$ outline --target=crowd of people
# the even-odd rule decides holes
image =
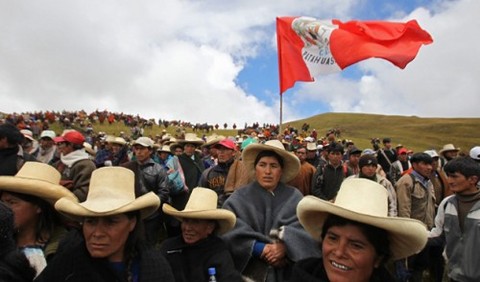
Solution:
[[[459,149],[448,143],[439,151],[414,152],[403,146],[394,146],[390,138],[372,141],[372,148],[358,148],[353,140],[339,140],[340,130],[332,130],[321,136],[315,131],[304,138],[288,128],[281,134],[265,134],[255,130],[234,136],[209,135],[200,137],[195,133],[184,133],[174,136],[166,132],[155,136],[145,136],[139,131],[133,136],[99,133],[87,128],[76,130],[68,126],[61,133],[44,126],[37,131],[18,120],[5,119],[0,126],[0,246],[0,281],[207,281],[212,274],[219,281],[426,281],[480,281],[477,250],[480,246],[479,222],[480,196],[480,146],[472,147],[467,156],[458,156]]]

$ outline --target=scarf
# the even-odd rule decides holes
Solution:
[[[61,159],[62,163],[66,165],[66,166],[70,168],[72,165],[78,161],[86,159],[90,159],[89,158],[88,152],[87,154],[84,149],[79,149],[81,150],[76,150],[66,155],[65,156],[62,152]]]

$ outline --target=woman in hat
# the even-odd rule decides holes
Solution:
[[[73,193],[59,184],[61,177],[60,173],[56,169],[49,165],[38,162],[26,162],[15,176],[0,176],[0,189],[1,201],[10,206],[14,213],[15,239],[17,245],[27,256],[36,269],[38,274],[45,267],[47,262],[53,257],[57,250],[59,241],[65,236],[67,232],[63,225],[60,217],[53,207],[54,202],[63,197],[68,197],[74,201],[78,200]]]
[[[157,210],[160,205],[160,199],[152,192],[147,193],[135,199],[134,182],[134,172],[122,167],[104,167],[96,170],[92,173],[89,190],[86,201],[79,203],[69,198],[62,198],[56,202],[55,208],[62,213],[82,223],[82,233],[71,233],[62,246],[61,252],[51,261],[36,281],[174,281],[170,267],[158,250],[148,249],[144,246],[144,237],[142,220]]]
[[[228,198],[223,207],[235,213],[237,219],[234,229],[223,236],[232,253],[237,270],[246,276],[256,281],[287,281],[293,261],[313,256],[320,256],[315,243],[300,225],[296,216],[296,206],[303,196],[297,189],[285,184],[298,174],[300,167],[299,159],[291,153],[285,150],[283,144],[277,140],[271,140],[263,144],[251,144],[242,152],[242,158],[246,169],[254,175],[255,181],[240,188]]]
[[[311,196],[307,196],[298,203],[297,214],[300,222],[314,239],[321,242],[322,258],[311,258],[300,261],[294,267],[292,275],[296,281],[395,281],[385,267],[386,261],[401,259],[421,251],[427,242],[427,229],[420,221],[408,218],[388,217],[388,198],[386,189],[378,183],[367,179],[349,178],[343,182],[334,203]]]
[[[171,267],[175,270],[174,274],[176,282],[201,281],[207,282],[209,277],[208,269],[214,267],[216,271],[216,277],[218,281],[242,281],[241,275],[236,270],[231,256],[224,241],[217,236],[223,234],[233,228],[236,219],[234,214],[230,211],[223,209],[217,209],[217,195],[215,191],[207,188],[198,187],[193,190],[184,210],[180,211],[168,204],[163,205],[163,212],[176,218],[181,222],[181,235],[165,240],[161,247],[162,253],[169,262]]]

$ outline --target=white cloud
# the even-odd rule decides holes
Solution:
[[[480,10],[480,1],[464,1],[449,1],[443,5],[439,5],[430,11],[424,8],[418,8],[405,18],[392,20],[406,21],[412,19],[417,19],[421,26],[431,34],[434,39],[434,43],[422,47],[416,59],[403,70],[398,69],[385,61],[373,59],[362,62],[357,65],[364,74],[359,80],[349,81],[346,88],[344,78],[340,76],[329,76],[321,77],[311,86],[304,85],[299,93],[308,88],[310,93],[317,93],[309,96],[309,102],[327,102],[330,111],[379,113],[384,114],[414,115],[426,117],[478,117],[478,105],[480,101],[480,82],[478,78],[480,71],[480,57],[476,55],[480,49],[480,39],[476,35],[480,21],[476,12]],[[336,93],[336,98],[332,98],[332,93]]]
[[[262,93],[247,92],[238,81],[238,77],[252,57],[265,55],[259,52],[276,52],[271,46],[275,17],[287,15],[307,15],[323,18],[348,18],[354,11],[356,1],[303,1],[301,6],[294,0],[244,1],[211,1],[170,1],[166,4],[158,1],[70,1],[66,2],[50,1],[33,2],[21,1],[3,1],[0,6],[0,111],[13,112],[44,110],[86,110],[105,109],[151,117],[215,123],[278,122],[279,110],[279,97],[275,93],[277,85],[266,85]],[[480,48],[475,28],[479,21],[474,13],[479,10],[480,2],[464,0],[453,2],[434,11],[418,9],[406,18],[417,18],[422,26],[431,33],[435,40],[433,44],[422,48],[418,57],[403,72],[377,59],[359,64],[364,76],[357,80],[339,74],[319,78],[317,83],[306,84],[284,99],[284,121],[302,118],[318,113],[317,109],[327,104],[331,111],[345,111],[446,116],[476,115],[478,89],[479,57],[474,54]],[[277,72],[276,65],[265,71]]]

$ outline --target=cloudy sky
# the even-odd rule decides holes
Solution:
[[[432,117],[479,117],[480,91],[480,39],[478,35],[480,0],[351,0],[347,1],[327,0],[251,0],[87,1],[18,1],[0,0],[0,111],[7,113],[46,110],[105,110],[139,115],[149,118],[216,123],[279,122],[279,94],[275,26],[276,16],[309,16],[321,19],[406,21],[414,18],[433,36],[434,43],[421,48],[417,58],[402,70],[383,60],[371,59],[352,66],[340,73],[319,77],[312,83],[299,83],[283,95],[283,121],[289,121],[327,112],[351,112]]]

